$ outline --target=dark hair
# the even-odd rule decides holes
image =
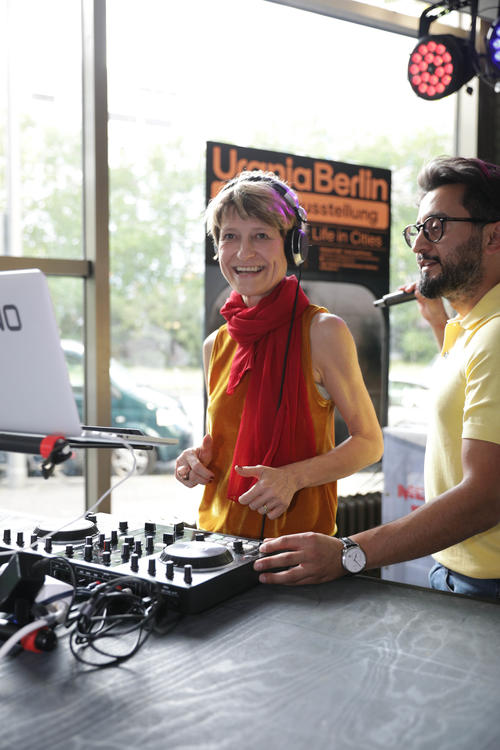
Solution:
[[[448,157],[443,156],[434,159],[423,167],[418,177],[418,183],[420,190],[420,199],[427,193],[443,185],[456,184],[463,184],[465,188],[463,199],[463,206],[469,211],[470,215],[490,221],[500,221],[500,166],[474,158]]]

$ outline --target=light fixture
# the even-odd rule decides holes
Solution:
[[[478,57],[475,50],[475,30],[477,14],[477,0],[465,0],[459,3],[452,0],[436,3],[425,10],[420,17],[418,43],[410,55],[408,66],[408,80],[414,92],[420,97],[427,100],[436,100],[447,96],[457,91],[479,71]],[[471,5],[471,27],[469,38],[465,39],[449,34],[432,35],[428,33],[431,23],[441,16],[453,10],[458,10]]]
[[[493,68],[500,76],[500,16],[491,26],[488,32],[486,40],[488,61]]]

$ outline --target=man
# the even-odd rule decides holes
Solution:
[[[405,228],[404,237],[415,254],[421,273],[415,293],[423,315],[428,320],[442,348],[429,428],[425,464],[426,505],[399,520],[353,535],[350,541],[313,533],[284,536],[264,542],[260,551],[275,555],[255,561],[261,582],[293,585],[324,582],[344,575],[433,554],[437,563],[430,576],[432,587],[500,600],[500,167],[476,159],[438,158],[425,166],[418,178],[421,194],[417,224]],[[441,297],[447,298],[458,315],[447,322]],[[273,566],[289,569],[272,573]]]

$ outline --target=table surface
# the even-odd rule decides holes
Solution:
[[[260,585],[200,614],[182,617],[168,635],[151,637],[137,654],[119,667],[92,670],[77,663],[62,636],[55,651],[39,655],[26,652],[0,662],[0,748],[31,747],[41,750],[77,750],[81,748],[199,749],[300,748],[315,750],[338,748],[437,750],[464,748],[496,750],[500,747],[499,711],[500,649],[500,606],[490,603],[360,576],[317,586],[290,588]]]

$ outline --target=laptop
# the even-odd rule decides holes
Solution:
[[[28,435],[63,435],[73,447],[99,447],[122,446],[124,438],[134,447],[146,447],[161,444],[177,444],[177,439],[145,436],[138,430],[82,426],[70,381],[46,277],[39,269],[0,271],[0,432],[5,440],[9,433],[22,433]]]

